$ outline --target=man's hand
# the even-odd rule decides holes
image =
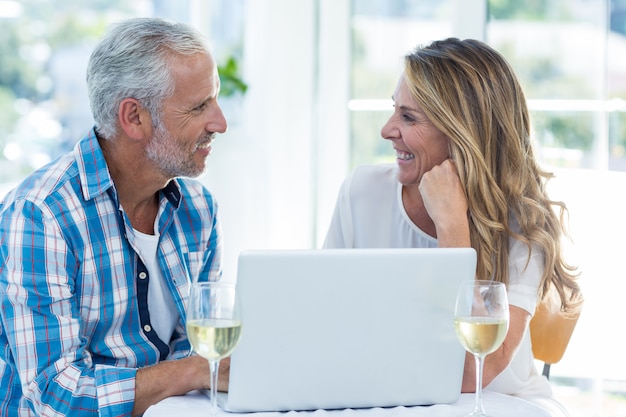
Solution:
[[[179,360],[162,362],[156,365],[137,370],[135,385],[135,402],[133,410],[133,416],[142,415],[148,407],[164,399],[172,396],[183,395],[193,390],[210,388],[210,370],[208,362],[205,358],[198,356],[193,356]],[[218,374],[218,391],[228,391],[230,364],[230,358],[226,358],[220,361],[220,368]]]

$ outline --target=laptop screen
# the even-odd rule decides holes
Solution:
[[[230,387],[225,408],[232,411],[277,411],[452,403],[459,398],[465,352],[456,337],[453,322],[456,292],[460,281],[475,279],[476,255],[473,249],[325,249],[321,250],[292,250],[248,251],[240,254],[237,285],[243,313],[242,338],[231,359]]]

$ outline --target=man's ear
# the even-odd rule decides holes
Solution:
[[[148,111],[143,107],[137,99],[131,98],[125,98],[120,102],[118,117],[121,128],[127,136],[133,139],[142,139],[145,137],[150,135],[152,124],[151,118]]]

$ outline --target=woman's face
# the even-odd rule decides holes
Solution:
[[[439,165],[449,157],[449,139],[433,125],[423,112],[410,92],[404,75],[402,75],[393,96],[394,103],[394,113],[381,130],[381,137],[392,142],[396,155],[396,160],[399,168],[398,181],[405,186],[418,185],[424,173],[428,172],[435,166]]]

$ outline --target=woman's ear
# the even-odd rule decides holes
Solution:
[[[119,107],[118,118],[122,131],[129,137],[133,139],[142,139],[145,137],[149,136],[152,128],[152,121],[148,111],[144,108],[138,100],[133,98],[126,98],[121,101]]]

